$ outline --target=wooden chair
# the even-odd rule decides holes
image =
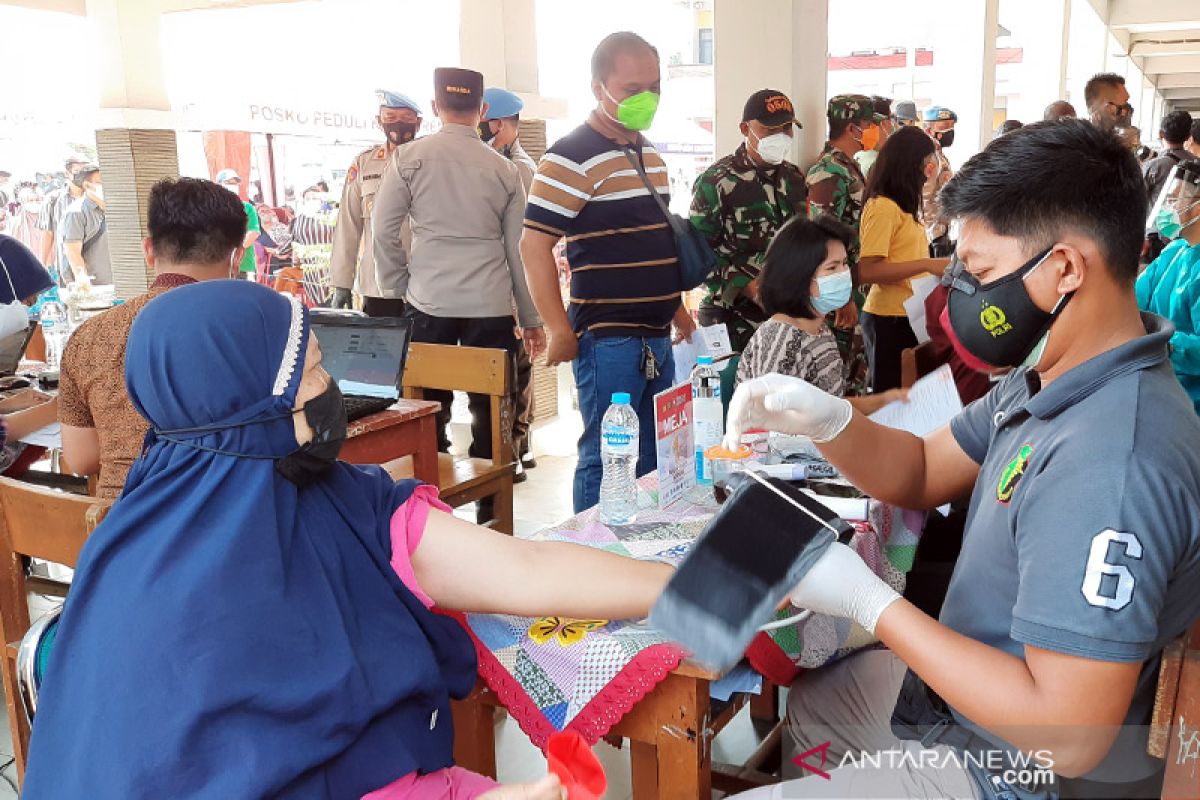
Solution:
[[[945,363],[946,359],[934,343],[930,341],[919,345],[915,348],[909,348],[902,351],[901,356],[901,388],[910,388],[922,377],[932,372]]]
[[[1161,796],[1165,799],[1200,798],[1200,620],[1189,631],[1166,647],[1163,651],[1147,749],[1152,756],[1165,759],[1165,777]]]
[[[28,596],[34,580],[26,580],[25,557],[36,557],[74,568],[84,542],[103,518],[111,504],[107,502],[32,486],[6,478],[0,478],[0,629],[5,645],[3,672],[4,691],[19,781],[23,779],[30,734],[30,724],[20,697],[17,681],[17,654],[22,639],[30,627]]]
[[[488,498],[493,499],[493,518],[486,522],[487,526],[508,534],[513,534],[513,481],[515,466],[512,444],[513,407],[510,393],[513,382],[511,359],[504,350],[417,343],[412,343],[404,371],[403,387],[406,398],[423,399],[423,390],[461,391],[491,396],[491,460],[439,454],[439,487],[442,500],[453,508]],[[412,457],[405,457],[383,465],[394,478],[413,477]]]

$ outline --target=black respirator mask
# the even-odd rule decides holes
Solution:
[[[1051,312],[1042,311],[1032,300],[1025,286],[1025,279],[1046,261],[1053,249],[1047,248],[1014,272],[987,284],[981,284],[956,257],[940,282],[949,288],[943,322],[948,325],[955,347],[968,365],[980,371],[1036,365],[1041,356],[1052,325],[1074,294],[1063,295]]]
[[[489,145],[493,141],[498,134],[498,131],[493,132],[491,128],[491,120],[483,120],[478,127],[478,133],[481,140]]]
[[[312,439],[275,462],[276,469],[283,477],[300,487],[311,485],[323,477],[332,469],[338,458],[341,448],[347,437],[347,418],[342,395],[336,383],[331,378],[328,385],[322,393],[307,401],[303,407],[305,418],[312,431]]]
[[[400,122],[379,123],[386,136],[390,144],[397,146],[410,142],[414,139],[420,127],[420,123],[407,122],[399,121]]]

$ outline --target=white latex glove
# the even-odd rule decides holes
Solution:
[[[730,403],[726,425],[725,448],[732,450],[738,449],[742,433],[746,430],[760,428],[784,434],[807,436],[817,443],[829,442],[840,434],[850,422],[854,409],[847,400],[830,395],[799,378],[772,373],[740,384]]]
[[[794,606],[837,617],[851,619],[873,635],[879,618],[885,609],[901,597],[898,593],[871,571],[855,551],[841,543],[833,542],[790,594],[789,599]]]

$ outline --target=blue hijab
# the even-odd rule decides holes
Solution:
[[[20,241],[8,235],[0,234],[0,268],[6,275],[0,275],[0,304],[9,304],[15,301],[20,302],[33,297],[52,287],[54,283],[49,273],[33,253]]]
[[[134,323],[127,347],[126,385],[135,406],[152,424],[145,452],[129,473],[125,491],[84,547],[41,691],[23,795],[28,800],[79,798],[357,798],[415,771],[429,772],[452,765],[451,697],[465,697],[476,677],[473,648],[457,623],[429,612],[404,586],[390,566],[390,518],[416,485],[391,481],[382,469],[338,464],[327,479],[301,490],[277,474],[272,460],[297,448],[291,419],[309,333],[306,313],[299,303],[249,281],[212,281],[175,289],[149,303]]]

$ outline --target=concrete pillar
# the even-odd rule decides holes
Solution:
[[[96,139],[105,188],[106,214],[111,261],[118,297],[127,299],[146,291],[154,275],[144,261],[141,244],[145,234],[145,207],[150,187],[161,178],[179,176],[174,120],[164,84],[160,34],[161,0],[85,0],[92,35],[91,44],[101,60],[97,66],[100,76],[101,102]]]
[[[1006,67],[1018,76],[1019,94],[1010,96],[1007,111],[1008,118],[1028,123],[1040,120],[1045,108],[1050,102],[1065,97],[1069,0],[1005,0],[1005,24],[1012,29],[1015,40],[1021,43],[1023,50],[1021,65]]]
[[[941,16],[933,30],[935,41],[936,96],[932,98],[935,104],[951,108],[958,114],[956,140],[962,144],[945,152],[956,169],[972,154],[987,145],[992,136],[995,101],[996,43],[998,29],[998,0],[982,0],[978,2],[945,3],[941,8]]]
[[[792,100],[804,130],[797,132],[794,160],[803,167],[816,161],[827,137],[826,105],[828,42],[828,0],[756,0],[752,4],[741,0],[714,0],[715,119],[716,155],[721,158],[735,149],[743,139],[738,128],[746,99],[758,89],[771,88],[785,92]]]

